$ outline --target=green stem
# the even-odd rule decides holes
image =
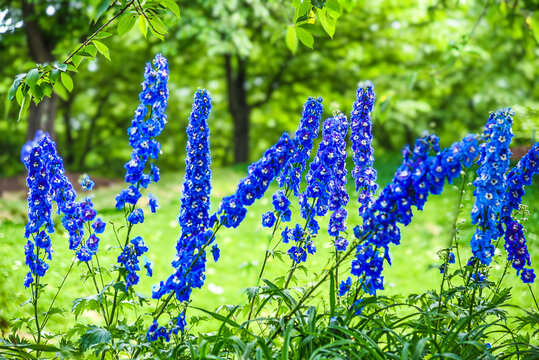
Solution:
[[[314,198],[311,205],[309,212],[304,225],[302,234],[302,238],[299,244],[299,248],[306,252],[306,251],[303,247],[306,241],[306,237],[305,235],[307,227],[311,219],[312,212],[314,208],[314,204],[316,203],[317,198]],[[296,269],[299,264],[294,260],[288,274],[284,287],[284,289],[287,289],[291,280],[292,276]]]
[[[528,284],[528,288],[529,288],[531,294],[537,309],[539,312],[539,305],[537,300],[532,289],[530,284]]]
[[[90,266],[88,262],[85,262],[91,275],[92,280],[96,290],[98,296],[101,292],[95,278],[95,273],[91,267]],[[100,301],[100,306],[103,313],[103,317],[107,326],[108,329],[110,324],[108,321],[108,317],[109,315],[105,310],[105,308],[101,302]]]
[[[67,278],[74,265],[75,261],[75,256],[72,260],[71,264],[59,287],[49,307],[41,326],[44,328],[50,317],[50,312]]]
[[[477,288],[477,283],[474,287],[473,293],[472,294],[472,298],[470,304],[469,313],[469,317],[471,318],[473,310],[475,299],[476,292]],[[475,274],[474,281],[478,282],[477,281],[477,278],[479,266],[479,261],[476,261],[475,268]],[[471,329],[471,321],[472,323],[471,319],[468,323],[468,331],[472,330]]]

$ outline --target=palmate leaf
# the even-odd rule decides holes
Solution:
[[[79,341],[82,351],[85,351],[90,348],[96,345],[109,343],[112,339],[110,332],[106,329],[99,327],[94,326],[90,326],[87,330],[81,337]]]

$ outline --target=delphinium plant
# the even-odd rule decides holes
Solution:
[[[116,208],[123,216],[124,224],[106,223],[94,208],[90,193],[95,183],[86,175],[79,181],[87,196],[78,197],[63,168],[63,164],[49,135],[40,133],[22,149],[21,158],[28,170],[28,223],[25,228],[25,263],[28,268],[23,285],[29,289],[33,317],[14,321],[14,332],[0,343],[0,358],[98,358],[102,359],[209,358],[349,359],[354,358],[398,359],[405,358],[532,358],[539,356],[538,340],[539,309],[532,284],[536,281],[525,233],[526,208],[521,201],[539,168],[539,142],[512,168],[509,149],[513,114],[508,110],[492,112],[482,136],[471,134],[443,149],[436,135],[426,135],[402,150],[402,162],[388,185],[378,184],[372,145],[372,118],[375,100],[374,88],[370,83],[358,89],[350,117],[338,111],[323,121],[322,98],[308,98],[297,130],[293,138],[285,132],[249,169],[232,194],[224,197],[212,215],[210,203],[212,184],[210,133],[211,97],[206,90],[197,90],[187,128],[186,165],[178,219],[180,229],[169,274],[153,273],[152,263],[141,257],[150,250],[142,237],[136,234],[146,216],[158,210],[158,199],[147,192],[149,212],[139,201],[151,183],[159,182],[160,174],[155,161],[162,152],[158,138],[166,123],[168,64],[159,54],[146,67],[140,101],[128,133],[132,154],[125,166],[127,187],[116,196]],[[410,224],[416,210],[423,210],[430,195],[440,195],[449,182],[459,190],[447,246],[439,251],[440,288],[406,296],[384,296],[384,268],[391,265],[391,257],[400,256],[401,228]],[[271,197],[272,209],[261,215],[261,227],[269,229],[258,237],[267,243],[256,281],[246,291],[245,302],[218,310],[197,308],[191,302],[205,284],[207,259],[220,260],[219,229],[240,227],[254,201],[262,199],[274,180],[279,188]],[[94,294],[74,300],[72,311],[76,319],[84,310],[95,310],[100,319],[91,325],[78,323],[66,333],[52,334],[45,328],[50,317],[60,312],[53,306],[67,278],[74,268],[82,270],[81,279],[95,290]],[[67,247],[75,252],[71,264],[49,305],[39,301],[53,252],[54,214],[55,209],[68,236]],[[516,309],[507,304],[511,292],[502,285],[511,267],[528,287],[536,309]],[[474,231],[470,238],[465,238],[463,200],[472,192],[474,203],[470,216]],[[157,278],[149,299],[136,291],[142,272]],[[313,269],[311,262],[319,247],[332,247],[332,254],[321,269]],[[287,270],[275,279],[266,279],[270,259],[284,262],[282,268]],[[195,333],[200,311],[207,316],[207,327],[215,326],[215,332]],[[100,253],[114,252],[115,264],[102,264]],[[503,274],[495,279],[491,272],[494,263],[504,264]],[[105,230],[113,236],[117,244],[100,245]],[[20,337],[23,328],[34,337],[31,342]],[[308,280],[304,285],[296,270],[303,269]],[[54,247],[64,246],[54,238]],[[352,210],[359,216],[348,217]]]

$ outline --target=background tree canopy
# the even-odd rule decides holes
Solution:
[[[509,106],[515,110],[516,144],[529,144],[539,124],[539,89],[536,85],[539,65],[539,6],[537,1],[402,1],[388,0],[373,2],[354,0],[328,1],[196,0],[180,3],[181,18],[169,11],[158,14],[169,31],[162,41],[160,24],[149,22],[151,29],[132,12],[119,19],[118,34],[100,39],[96,51],[110,57],[99,55],[92,61],[81,62],[77,72],[70,72],[74,85],[72,92],[61,89],[34,109],[31,105],[29,115],[18,122],[18,103],[6,100],[15,74],[29,72],[36,64],[62,62],[76,45],[118,13],[123,2],[95,1],[87,3],[76,1],[22,1],[0,1],[0,93],[3,99],[0,114],[0,166],[2,177],[22,173],[24,168],[18,161],[20,148],[39,126],[54,134],[70,171],[81,170],[111,174],[108,169],[121,170],[129,151],[125,145],[125,130],[137,105],[142,66],[158,51],[169,59],[171,72],[167,131],[162,135],[163,151],[171,155],[161,159],[161,167],[182,168],[186,126],[193,94],[197,87],[207,88],[215,102],[211,122],[213,159],[216,164],[242,163],[256,158],[285,130],[294,131],[303,104],[308,96],[324,96],[326,116],[338,109],[350,113],[358,82],[369,80],[375,84],[377,96],[374,125],[376,151],[397,150],[424,131],[436,132],[447,143],[470,131],[479,131],[490,111]]]

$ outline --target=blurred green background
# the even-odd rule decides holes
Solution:
[[[180,3],[181,19],[166,14],[164,20],[169,32],[164,41],[150,35],[145,39],[136,28],[121,37],[114,35],[102,41],[110,48],[111,62],[99,55],[95,61],[83,63],[74,77],[74,91],[59,93],[42,105],[42,110],[30,108],[29,117],[18,122],[18,104],[7,101],[7,94],[16,74],[29,71],[37,63],[63,61],[76,45],[107,21],[107,16],[91,24],[99,1],[0,1],[0,187],[0,261],[0,322],[28,311],[17,306],[30,295],[21,288],[24,275],[22,230],[26,220],[24,188],[17,188],[25,168],[19,161],[20,148],[38,126],[52,132],[69,173],[87,173],[99,179],[95,200],[98,211],[110,220],[121,221],[113,205],[130,151],[126,131],[136,107],[145,64],[159,51],[168,58],[170,69],[168,123],[160,139],[164,153],[158,161],[164,180],[151,190],[161,197],[161,211],[138,228],[151,247],[149,257],[156,262],[156,275],[161,280],[170,269],[169,254],[178,235],[177,216],[185,156],[186,130],[193,94],[198,87],[209,89],[214,104],[210,119],[212,159],[214,168],[213,205],[235,189],[238,180],[244,175],[245,164],[256,159],[285,131],[294,132],[300,119],[302,106],[308,96],[324,97],[324,118],[339,109],[349,115],[358,85],[367,80],[374,82],[377,99],[373,115],[375,166],[380,172],[380,186],[387,184],[399,162],[400,148],[425,132],[438,134],[445,146],[471,132],[480,132],[490,111],[511,106],[515,112],[515,153],[520,153],[535,140],[539,122],[539,89],[537,78],[539,66],[539,2],[511,0],[471,1],[376,1],[340,0],[341,12],[333,39],[316,23],[310,29],[315,36],[314,50],[300,44],[296,53],[290,51],[285,37],[294,17],[293,1],[233,0],[195,0]],[[426,209],[403,233],[403,246],[394,249],[394,266],[386,272],[387,291],[391,294],[426,290],[439,284],[436,251],[447,243],[450,226],[448,221],[457,192],[448,186],[448,194],[430,199]],[[267,239],[260,239],[260,215],[270,208],[269,195],[254,205],[240,231],[223,231],[219,238],[223,259],[208,270],[208,288],[194,294],[195,303],[212,307],[246,300],[241,289],[253,285]],[[524,200],[530,207],[528,238],[535,263],[539,263],[538,216],[539,192],[531,190]],[[52,284],[61,279],[71,257],[59,234],[48,278]],[[320,271],[329,253],[328,244],[319,243],[319,258],[313,257],[312,267]],[[515,303],[529,307],[532,298],[516,280]],[[82,296],[76,275],[67,288],[64,305],[68,306],[71,298]],[[112,238],[104,241],[103,256],[113,261],[117,252],[104,250],[113,244]],[[154,280],[146,279],[139,290],[147,295]],[[461,241],[467,244],[472,227],[468,224]],[[270,274],[277,275],[288,263],[276,266]],[[350,214],[355,214],[355,201],[352,195]]]

